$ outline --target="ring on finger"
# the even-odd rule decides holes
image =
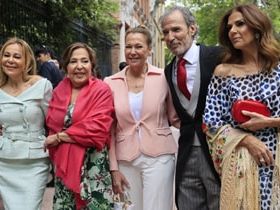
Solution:
[[[265,161],[264,158],[260,158],[260,160],[259,160],[262,164],[266,162]]]

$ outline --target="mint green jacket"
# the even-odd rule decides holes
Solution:
[[[32,159],[48,157],[48,153],[44,151],[43,145],[45,138],[45,117],[48,106],[48,101],[50,100],[52,92],[52,84],[46,79],[41,79],[17,96],[12,96],[0,89],[0,124],[2,127],[2,135],[0,138],[0,158],[11,159]]]

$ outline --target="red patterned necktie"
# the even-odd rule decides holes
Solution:
[[[191,95],[187,87],[186,82],[187,76],[187,72],[185,68],[186,60],[185,60],[182,58],[180,58],[177,65],[177,82],[179,90],[183,93],[188,100],[190,100]]]

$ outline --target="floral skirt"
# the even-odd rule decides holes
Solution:
[[[93,148],[89,148],[86,153],[86,157],[82,168],[81,183],[81,198],[87,202],[85,210],[111,210],[113,207],[113,203],[112,199],[113,195],[110,172],[109,171],[108,151],[109,150],[105,149],[99,152]],[[75,197],[73,192],[66,188],[66,187],[59,178],[55,177],[55,191],[53,207],[54,210],[75,210]]]

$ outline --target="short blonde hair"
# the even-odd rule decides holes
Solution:
[[[129,34],[133,34],[138,33],[143,34],[146,39],[146,42],[149,48],[153,47],[152,46],[152,38],[151,34],[149,30],[146,26],[142,25],[140,25],[133,28],[129,28],[126,32],[125,37],[125,40]]]

